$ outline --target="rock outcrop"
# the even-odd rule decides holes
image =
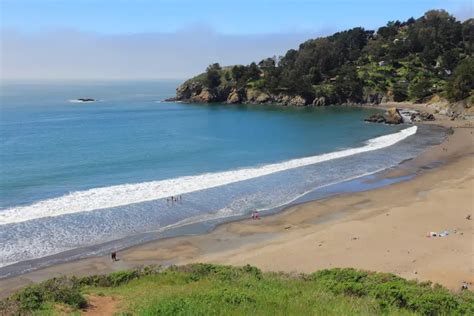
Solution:
[[[215,100],[215,96],[209,89],[205,88],[201,90],[199,94],[195,94],[191,96],[190,100],[193,102],[200,103],[210,103],[214,101]]]
[[[229,104],[234,104],[241,103],[241,98],[239,92],[235,89],[233,89],[228,96],[226,102]]]
[[[299,106],[305,106],[306,104],[306,100],[301,96],[297,95],[295,96],[290,98],[288,105]]]
[[[176,97],[165,100],[168,101],[179,101],[197,103],[224,102],[228,104],[273,104],[289,106],[304,106],[308,104],[307,100],[303,97],[299,95],[289,95],[284,93],[274,94],[254,88],[246,88],[238,89],[227,86],[222,86],[212,89],[207,88],[199,81],[188,80],[176,89]],[[324,98],[319,101],[319,105],[327,104]]]
[[[396,124],[405,123],[409,123],[425,121],[435,121],[435,116],[429,112],[412,110],[407,109],[399,110],[395,108],[390,108],[387,112],[385,116],[381,114],[374,114],[365,119],[366,122],[379,123]]]
[[[270,102],[272,99],[269,94],[265,93],[261,93],[255,100],[256,103],[258,104],[262,104]]]
[[[435,119],[434,115],[430,113],[426,112],[419,112],[417,113],[412,115],[411,119],[414,121],[434,121]]]
[[[254,104],[258,104],[271,103],[272,99],[270,95],[268,93],[255,89],[246,89],[246,93],[245,94],[246,96],[245,103]]]
[[[326,98],[324,97],[318,97],[314,99],[312,103],[312,106],[318,106],[316,107],[323,106],[327,105],[326,100]]]
[[[399,124],[403,123],[403,119],[397,108],[393,107],[388,109],[385,121],[388,124]]]

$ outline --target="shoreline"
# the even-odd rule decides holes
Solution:
[[[112,263],[108,255],[77,260],[40,269],[20,275],[0,280],[0,288],[8,290],[0,290],[0,296],[2,297],[25,285],[61,275],[81,275],[105,273],[147,264],[183,264],[193,262],[211,262],[235,264],[245,264],[246,261],[267,270],[293,272],[310,272],[304,267],[297,268],[296,262],[283,266],[272,266],[260,261],[259,253],[268,251],[272,248],[295,240],[297,235],[305,236],[328,226],[339,225],[352,217],[365,211],[368,202],[345,205],[340,211],[318,209],[322,205],[331,201],[343,201],[361,195],[373,195],[382,190],[389,190],[394,187],[407,187],[427,175],[439,173],[459,164],[471,166],[473,157],[472,138],[466,137],[472,134],[470,121],[451,121],[438,115],[434,124],[454,128],[454,133],[446,138],[444,142],[427,150],[418,156],[394,168],[383,172],[381,177],[394,178],[413,173],[418,175],[413,179],[367,191],[354,193],[344,193],[322,199],[291,206],[276,214],[264,217],[262,221],[240,220],[220,224],[211,232],[200,235],[167,238],[131,247],[119,252],[120,261]],[[423,170],[423,167],[434,161],[444,161],[443,166],[429,170]],[[387,270],[412,279],[414,275],[407,275],[394,268]],[[441,280],[443,284],[453,289],[456,287]],[[317,264],[311,271],[320,268]],[[355,265],[361,269],[365,266]],[[416,273],[423,279],[423,275]],[[444,152],[445,147],[450,147]],[[294,260],[299,261],[296,256]],[[376,268],[371,270],[381,270]],[[471,277],[470,282],[474,282]]]

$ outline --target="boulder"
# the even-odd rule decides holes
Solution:
[[[386,121],[385,117],[381,114],[374,114],[365,119],[366,122],[377,123],[385,123]]]
[[[426,112],[421,112],[420,111],[419,116],[422,121],[434,121],[435,119],[434,115],[430,113]]]
[[[389,108],[387,112],[385,122],[389,124],[399,124],[403,123],[403,119],[399,112],[397,108],[393,107],[394,108]]]

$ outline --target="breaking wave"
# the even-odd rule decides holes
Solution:
[[[175,195],[179,195],[221,186],[267,175],[278,172],[297,168],[380,149],[391,146],[417,133],[417,127],[413,126],[395,133],[374,138],[367,141],[364,146],[337,151],[314,156],[289,160],[283,162],[228,171],[181,177],[171,179],[131,184],[118,185],[73,192],[66,195],[37,202],[30,205],[9,208],[0,211],[0,225],[23,222],[48,217],[52,217],[115,207],[156,200]]]

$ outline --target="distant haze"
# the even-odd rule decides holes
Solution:
[[[246,64],[276,55],[281,55],[291,48],[297,48],[300,43],[308,39],[331,34],[335,32],[359,26],[369,29],[375,29],[393,20],[406,20],[411,17],[418,17],[430,9],[444,9],[462,20],[473,17],[473,0],[401,0],[393,1],[371,0],[241,0],[235,1],[211,0],[0,0],[0,75],[2,79],[108,79],[185,78],[200,73],[211,63],[218,62],[223,65]]]
[[[47,79],[70,78],[78,79],[133,78],[185,78],[200,73],[212,62],[218,62],[224,65],[247,63],[275,55],[284,54],[289,48],[297,48],[300,43],[309,38],[328,34],[332,31],[316,33],[270,34],[250,35],[227,35],[219,34],[209,29],[195,28],[172,33],[155,33],[124,35],[102,35],[69,31],[33,34],[4,30],[2,34],[2,77],[12,79]]]

